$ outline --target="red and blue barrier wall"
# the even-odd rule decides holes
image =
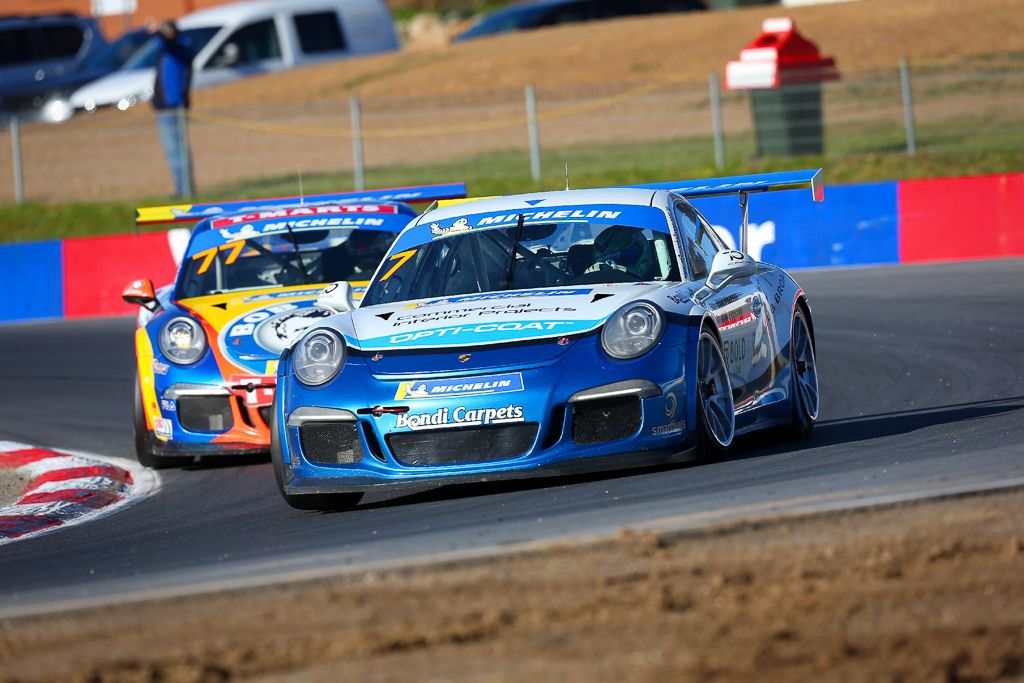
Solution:
[[[885,264],[1024,256],[1024,173],[827,186],[825,203],[813,204],[805,191],[757,194],[750,197],[750,253],[756,258],[791,268]],[[0,321],[132,314],[135,309],[120,300],[121,288],[134,278],[149,277],[158,286],[172,282],[176,269],[173,245],[182,237],[180,231],[84,238],[25,244],[0,245]],[[694,201],[709,221],[737,242],[738,204],[735,197],[718,197]]]

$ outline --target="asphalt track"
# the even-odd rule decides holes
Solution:
[[[278,498],[269,464],[221,461],[164,473],[159,494],[102,521],[11,544],[0,550],[0,617],[139,596],[334,572],[344,568],[420,559],[440,554],[480,552],[521,542],[605,532],[625,524],[688,526],[782,511],[817,510],[963,490],[1001,487],[1024,481],[1024,259],[806,272],[796,275],[811,298],[817,337],[823,408],[814,436],[800,443],[748,438],[727,461],[600,477],[441,490],[398,499],[369,499],[356,511],[330,514],[294,512]],[[130,407],[133,373],[132,320],[111,319],[15,325],[0,328],[0,439],[132,458]]]

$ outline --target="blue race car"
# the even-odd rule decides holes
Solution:
[[[418,215],[408,202],[465,196],[465,186],[461,183],[313,196],[242,201],[212,205],[186,205],[140,208],[138,222],[196,221],[173,285],[156,291],[148,278],[132,281],[121,295],[127,302],[140,305],[139,324],[135,337],[137,372],[133,414],[137,458],[144,465],[155,468],[185,464],[197,456],[266,452],[270,445],[269,423],[278,357],[283,349],[326,312],[313,307],[319,293],[327,283],[344,278],[358,296],[399,232]]]
[[[634,467],[724,454],[737,434],[783,425],[800,437],[810,431],[819,411],[812,317],[804,292],[784,270],[728,248],[687,198],[738,193],[742,212],[741,247],[745,244],[748,193],[809,187],[815,200],[823,199],[819,170],[607,189],[550,192],[442,204],[422,214],[395,240],[356,308],[348,282],[327,286],[316,305],[337,314],[320,319],[281,355],[271,421],[271,453],[276,479],[286,502],[299,509],[351,508],[365,492]]]

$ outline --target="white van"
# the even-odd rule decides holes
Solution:
[[[249,76],[354,56],[397,50],[399,42],[391,16],[382,0],[250,0],[214,7],[187,15],[177,22],[179,29],[189,40],[194,52],[192,88],[199,88],[233,81]],[[114,105],[123,110],[152,97],[160,43],[155,36],[119,70],[84,86],[72,94],[70,104],[76,109],[94,110],[99,107]]]

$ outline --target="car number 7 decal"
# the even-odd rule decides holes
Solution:
[[[204,259],[197,272],[198,275],[202,275],[208,270],[216,255],[220,251],[231,251],[225,261],[225,265],[232,265],[237,259],[241,251],[245,244],[245,240],[239,240],[214,247],[198,252],[192,256],[192,260]]]
[[[380,279],[381,282],[387,281],[390,277],[416,254],[417,249],[411,249],[392,255],[388,260],[388,262],[396,262]]]

